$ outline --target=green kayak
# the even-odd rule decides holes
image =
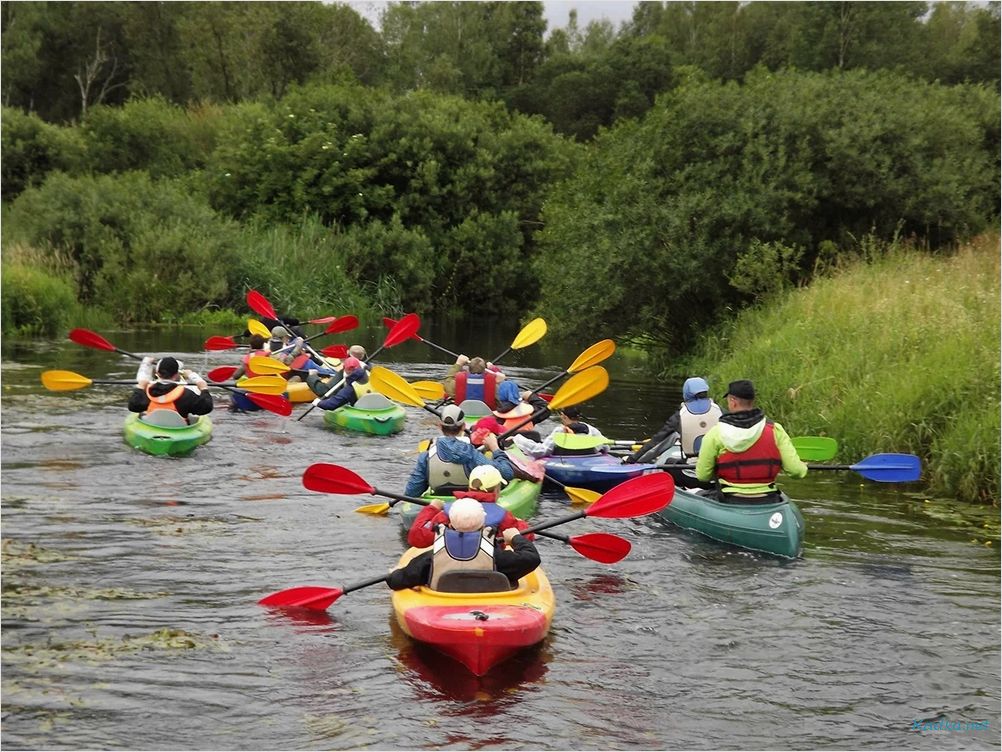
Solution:
[[[677,488],[669,506],[655,514],[660,518],[685,529],[699,532],[713,539],[751,550],[769,553],[788,558],[800,557],[805,526],[801,511],[784,493],[780,502],[768,504],[746,504],[724,503],[700,496],[692,492]]]
[[[326,426],[343,428],[352,431],[385,436],[400,432],[403,428],[407,414],[404,408],[392,402],[381,394],[371,393],[359,398],[355,405],[346,405],[335,410],[323,413]]]
[[[124,426],[124,435],[126,443],[132,447],[148,454],[159,456],[182,456],[190,453],[198,446],[211,440],[212,422],[208,416],[190,416],[194,423],[185,423],[183,418],[173,411],[157,410],[149,416],[141,416],[137,413],[132,413],[126,420]]]

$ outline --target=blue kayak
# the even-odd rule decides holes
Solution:
[[[654,465],[644,464],[623,464],[619,458],[608,454],[595,453],[596,454],[562,455],[550,456],[541,458],[548,477],[564,485],[603,492],[607,491],[625,481],[654,470]]]

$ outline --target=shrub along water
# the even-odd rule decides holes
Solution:
[[[930,491],[972,501],[998,502],[1000,489],[1000,337],[999,236],[983,236],[949,256],[935,256],[895,244],[873,251],[871,258],[836,269],[828,277],[741,313],[732,323],[704,335],[685,371],[707,375],[717,396],[731,379],[754,379],[763,409],[793,433],[830,435],[840,441],[840,460],[850,462],[874,452],[910,452],[922,456]]]

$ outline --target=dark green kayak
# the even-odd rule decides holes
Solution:
[[[794,559],[800,556],[805,525],[801,512],[793,502],[783,493],[781,502],[769,504],[745,504],[723,503],[700,496],[692,492],[676,488],[675,495],[668,506],[656,514],[660,518],[685,529],[699,532],[713,539],[748,549]]]
[[[208,416],[190,416],[194,423],[180,423],[176,425],[159,425],[155,422],[185,421],[171,410],[169,415],[161,416],[157,413],[169,413],[164,410],[157,410],[148,418],[142,417],[137,413],[131,413],[124,423],[124,435],[126,443],[132,447],[148,454],[159,456],[182,456],[190,453],[198,446],[211,440],[212,422]]]
[[[374,435],[389,435],[400,432],[404,427],[406,412],[404,408],[392,402],[381,394],[372,393],[363,396],[353,405],[346,405],[332,411],[325,411],[324,420],[326,425]]]

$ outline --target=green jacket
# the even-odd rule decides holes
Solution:
[[[703,438],[696,465],[696,477],[703,482],[715,479],[717,458],[726,451],[740,453],[752,446],[760,438],[767,419],[759,408],[752,410],[726,414]],[[808,467],[799,457],[789,436],[780,424],[773,423],[774,436],[780,453],[783,471],[792,478],[804,478],[807,473]],[[721,489],[726,493],[737,493],[751,495],[773,492],[777,490],[774,484],[733,484],[720,481]]]

